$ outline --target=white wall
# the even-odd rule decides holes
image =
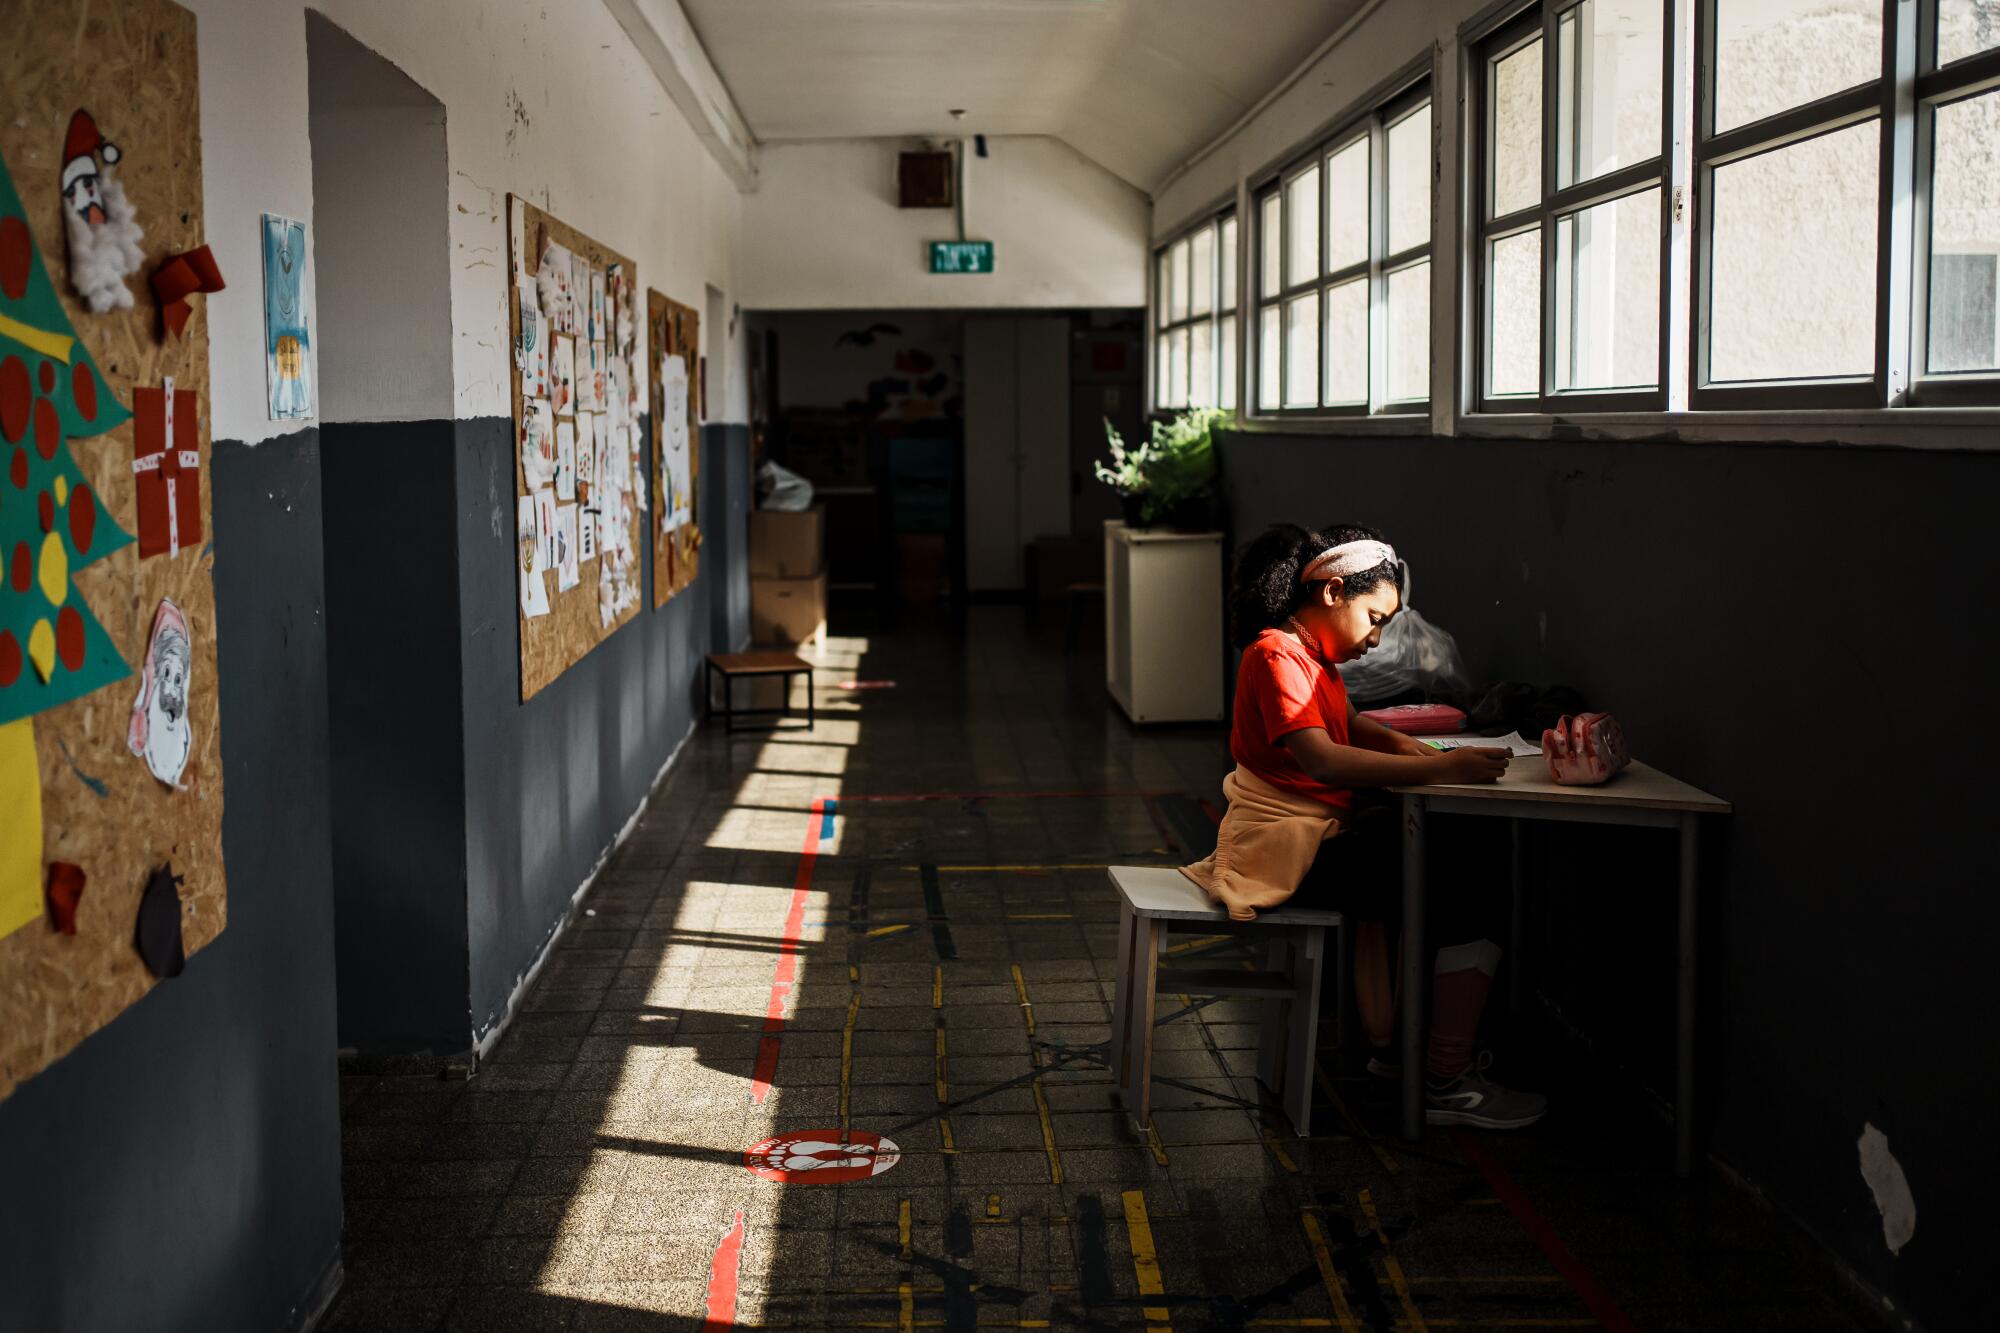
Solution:
[[[476,5],[404,0],[324,0],[311,6],[395,65],[445,105],[450,197],[453,414],[460,419],[508,415],[505,199],[515,191],[635,261],[640,281],[699,309],[711,283],[737,305],[741,198],[603,5],[591,0],[482,0]],[[261,440],[296,428],[266,420],[258,219],[263,211],[312,220],[303,0],[185,0],[198,19],[207,233],[230,287],[209,301],[213,433],[217,438]],[[726,385],[710,420],[744,420],[742,394]]]
[[[764,144],[760,152],[758,189],[743,199],[743,306],[758,309],[861,309],[1135,306],[1144,304],[1150,211],[1145,196],[1054,138],[988,137],[989,157],[967,156],[966,235],[995,243],[995,271],[989,275],[930,275],[925,242],[956,237],[951,210],[902,210],[896,206],[896,156],[916,140],[858,139]]]

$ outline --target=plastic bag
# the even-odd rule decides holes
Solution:
[[[814,497],[813,484],[803,477],[768,460],[758,468],[757,489],[760,498],[759,507],[767,510],[801,512],[811,508]]]
[[[1361,706],[1415,692],[1429,698],[1466,698],[1470,693],[1470,681],[1453,637],[1421,615],[1411,604],[1412,571],[1407,561],[1401,564],[1399,584],[1402,609],[1391,619],[1378,646],[1359,659],[1337,667],[1352,701]]]

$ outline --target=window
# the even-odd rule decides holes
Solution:
[[[1256,407],[1263,413],[1346,415],[1425,412],[1429,400],[1432,129],[1428,87],[1419,83],[1377,106],[1284,170],[1258,196]]]
[[[1214,406],[1235,408],[1237,221],[1231,213],[1206,220],[1187,234],[1157,252],[1155,277],[1154,402],[1161,409]]]
[[[1917,185],[1912,347],[1912,402],[2000,402],[2000,89],[2000,0],[1936,0],[1919,42],[1914,173]]]
[[[1475,76],[1483,111],[1475,260],[1478,320],[1477,401],[1486,412],[1665,409],[1670,356],[1663,334],[1664,238],[1672,224],[1668,171],[1672,121],[1664,80],[1670,30],[1668,0],[1555,0],[1530,9],[1481,45]]]

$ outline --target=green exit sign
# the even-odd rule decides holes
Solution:
[[[929,243],[929,271],[934,274],[975,274],[992,273],[994,266],[994,247],[991,241],[934,241]]]

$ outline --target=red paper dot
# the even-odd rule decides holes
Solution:
[[[0,288],[9,300],[19,300],[25,294],[32,260],[32,240],[23,219],[16,216],[0,217]]]
[[[72,394],[79,413],[88,421],[93,420],[97,414],[97,393],[94,376],[88,364],[77,364],[72,371]]]
[[[11,580],[14,590],[18,593],[27,593],[33,578],[33,563],[32,552],[27,542],[23,541],[16,544],[11,561]]]
[[[22,662],[22,654],[15,636],[10,631],[0,631],[0,687],[10,686],[18,678]]]
[[[36,399],[34,410],[34,440],[37,451],[45,459],[53,459],[62,441],[60,420],[52,403],[46,398]]]
[[[56,380],[56,374],[53,362],[43,359],[38,368],[38,378],[42,394],[48,394],[54,391]]]
[[[29,378],[25,364],[17,356],[7,356],[0,364],[0,432],[10,442],[18,442],[25,431],[29,420],[32,398]]]
[[[58,656],[67,670],[76,671],[81,667],[84,659],[85,639],[84,621],[74,605],[63,607],[57,617],[56,635]]]
[[[46,489],[38,493],[38,512],[42,532],[54,532],[55,524],[55,507],[53,497]]]
[[[14,485],[20,489],[26,489],[29,479],[29,462],[25,448],[16,448],[10,466],[10,475]]]
[[[78,484],[72,491],[68,506],[68,516],[73,544],[79,556],[87,555],[93,540],[96,508],[93,492],[87,484]]]

